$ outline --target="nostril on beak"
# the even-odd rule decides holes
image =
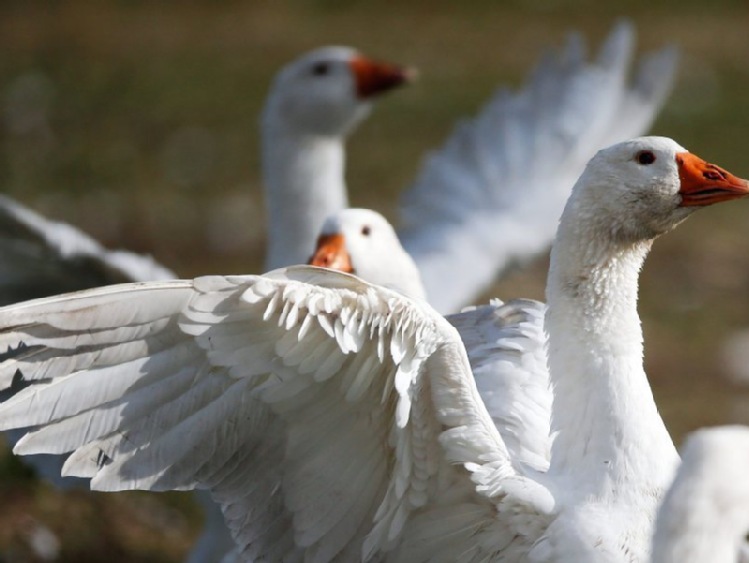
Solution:
[[[703,177],[709,180],[717,181],[722,180],[726,180],[728,176],[726,171],[715,165],[709,164],[709,170],[703,172]]]

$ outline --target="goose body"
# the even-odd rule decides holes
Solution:
[[[749,427],[725,426],[696,431],[689,435],[682,450],[682,461],[675,478],[659,509],[653,541],[653,563],[735,563],[748,560],[749,552],[746,545],[746,537],[749,530],[749,481],[746,471],[749,460]]]
[[[534,369],[526,354],[548,346],[548,374],[553,390],[547,433],[515,433],[515,444],[503,437],[479,393],[467,348],[457,329],[424,302],[347,274],[311,267],[293,267],[259,276],[206,277],[193,280],[114,286],[29,302],[1,309],[0,344],[18,353],[0,364],[0,382],[17,393],[0,407],[0,429],[34,427],[14,448],[18,454],[71,452],[64,472],[91,479],[92,487],[103,490],[207,488],[222,506],[242,560],[389,561],[518,561],[648,562],[655,511],[678,463],[678,455],[658,414],[642,365],[642,335],[636,310],[637,275],[653,238],[671,229],[699,207],[749,194],[746,182],[690,154],[671,139],[650,137],[620,143],[597,153],[579,180],[562,217],[552,255],[546,317],[523,315],[520,304],[505,318],[508,337],[489,344],[497,350],[496,370]],[[532,401],[513,414],[522,418]]]

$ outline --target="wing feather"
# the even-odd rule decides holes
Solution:
[[[676,52],[670,48],[644,57],[631,84],[626,80],[634,46],[634,29],[626,21],[614,28],[595,61],[587,62],[581,37],[572,36],[562,54],[546,56],[517,93],[500,90],[480,111],[474,119],[462,121],[441,149],[429,154],[415,183],[404,195],[401,205],[399,237],[419,268],[430,303],[440,312],[453,312],[487,287],[496,275],[516,261],[528,259],[549,247],[566,199],[588,160],[602,147],[646,133],[670,91],[676,70]]]
[[[42,296],[126,282],[172,279],[176,277],[171,271],[158,264],[151,257],[122,251],[111,251],[104,248],[96,241],[81,231],[67,224],[50,221],[8,197],[0,195],[0,304],[8,304]]]
[[[206,488],[221,505],[242,557],[248,560],[338,561],[353,556],[372,561],[405,549],[411,540],[406,531],[450,506],[500,506],[507,478],[525,480],[512,465],[508,451],[480,399],[457,331],[427,306],[344,274],[300,266],[262,276],[211,278],[167,284],[128,285],[39,301],[4,309],[0,315],[0,333],[12,352],[5,362],[22,367],[20,378],[27,386],[0,407],[0,427],[34,427],[17,445],[17,452],[72,452],[64,467],[65,473],[92,478],[92,487],[104,490],[141,488],[152,490]],[[465,530],[489,529],[495,517],[490,510],[463,511],[482,520],[461,523]],[[462,548],[482,558],[488,553],[467,543]],[[503,536],[516,536],[509,521]],[[22,348],[28,337],[34,347]],[[519,493],[512,502],[523,503]]]
[[[487,409],[510,453],[517,470],[524,464],[544,472],[548,467],[551,443],[550,430],[552,395],[546,359],[544,323],[545,305],[529,300],[517,300],[506,303],[496,300],[489,305],[467,309],[462,313],[449,316],[448,320],[458,331],[465,345],[478,390]]]

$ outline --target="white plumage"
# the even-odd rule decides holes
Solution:
[[[7,197],[0,194],[0,304],[9,304],[27,299],[104,285],[134,281],[148,281],[176,278],[174,273],[156,262],[153,258],[124,251],[110,251],[86,234],[69,224],[51,221]]]
[[[595,61],[586,62],[581,38],[573,35],[564,52],[546,57],[519,91],[500,90],[473,119],[461,121],[443,147],[429,155],[413,187],[404,193],[399,230],[401,241],[419,268],[429,302],[440,312],[451,313],[470,302],[512,263],[545,251],[552,239],[557,221],[573,184],[597,149],[646,132],[670,90],[676,67],[675,51],[669,48],[644,57],[631,84],[627,79],[634,46],[634,30],[624,22],[613,30]],[[269,95],[263,118],[263,166],[269,221],[268,269],[302,263],[308,258],[313,241],[327,217],[348,206],[343,164],[345,138],[369,111],[371,100],[355,97],[356,72],[352,77],[350,61],[360,56],[349,48],[324,48],[289,64],[279,75]],[[323,63],[331,69],[322,76],[313,72]]]
[[[586,62],[581,38],[573,35],[562,53],[549,54],[516,93],[502,88],[473,119],[461,121],[443,147],[430,153],[412,188],[404,192],[399,236],[420,270],[429,302],[440,312],[453,312],[472,300],[505,268],[547,249],[566,198],[588,159],[601,147],[646,132],[672,87],[676,64],[675,50],[669,48],[643,57],[633,81],[627,80],[634,47],[634,30],[624,22],[613,30],[595,61]],[[269,269],[306,262],[324,219],[349,205],[344,176],[345,139],[368,114],[375,96],[411,79],[412,71],[366,59],[350,47],[327,47],[310,52],[282,68],[273,82],[262,117],[263,171],[269,222],[267,265]],[[171,272],[146,257],[108,251],[74,227],[50,222],[6,198],[0,199],[0,303],[113,283],[172,278]]]
[[[553,397],[549,421],[551,438],[538,428],[503,438],[480,396],[466,349],[457,330],[425,303],[345,274],[308,267],[289,268],[260,276],[236,276],[116,286],[20,304],[0,311],[3,347],[28,346],[0,365],[0,382],[27,386],[0,407],[0,428],[33,427],[15,448],[18,454],[73,451],[64,468],[68,473],[92,478],[92,486],[102,490],[207,488],[221,504],[243,559],[250,561],[546,561],[615,562],[648,561],[656,507],[679,459],[657,410],[642,367],[642,335],[636,311],[637,276],[653,237],[671,229],[698,207],[749,194],[747,183],[689,154],[668,138],[641,138],[600,151],[576,185],[562,218],[552,256],[545,323]],[[518,360],[544,346],[539,308],[518,303],[503,328],[506,338],[487,344],[514,361],[496,363],[533,369],[538,362]],[[478,372],[489,356],[473,360]]]
[[[659,510],[655,529],[653,549],[653,563],[732,563],[749,560],[749,550],[746,545],[746,537],[749,530],[749,476],[746,471],[749,466],[749,428],[738,426],[725,426],[696,431],[689,435],[682,450],[682,463],[671,486]]]
[[[470,124],[464,123],[443,149],[432,155],[404,207],[407,242],[431,278],[429,292],[436,306],[450,311],[473,296],[511,259],[542,250],[552,236],[551,225],[582,163],[609,134],[621,138],[646,130],[672,84],[675,62],[672,51],[647,56],[633,85],[624,80],[633,46],[633,31],[622,24],[612,34],[598,61],[585,64],[578,40],[572,40],[564,54],[546,61],[518,94],[500,93]],[[409,71],[368,61],[349,48],[324,48],[304,56],[280,72],[264,113],[264,168],[271,218],[269,260],[277,265],[297,261],[273,246],[291,243],[305,260],[311,247],[310,228],[317,229],[322,216],[347,204],[343,172],[343,137],[367,114],[371,96],[409,78]],[[121,251],[111,252],[74,227],[47,220],[8,198],[0,198],[0,303],[6,304],[29,298],[121,282],[168,279],[176,276],[150,258]],[[528,189],[528,177],[517,183],[517,175],[504,173],[534,159],[533,170],[544,170],[536,185],[545,183],[548,190],[540,201],[533,193],[518,198],[517,188]],[[492,210],[491,221],[506,222],[505,244],[483,248],[482,213]],[[512,215],[521,214],[522,199],[548,202],[548,210],[537,208],[538,227],[521,220],[526,233],[522,235]],[[48,480],[58,473],[60,462],[53,458],[34,458],[33,464]],[[364,71],[379,77],[363,91],[354,71],[364,63],[371,65]],[[470,249],[482,249],[470,272],[461,260],[471,260]],[[437,256],[430,240],[441,241],[443,251]],[[460,207],[460,215],[445,217],[446,210],[453,214]],[[439,270],[450,264],[449,276]],[[455,272],[463,272],[459,280],[452,279]],[[435,215],[425,220],[424,209]],[[539,158],[550,167],[539,167]],[[299,117],[292,125],[290,115]],[[197,560],[206,560],[200,551]]]
[[[496,298],[489,305],[466,308],[463,312],[445,317],[457,330],[466,349],[474,378],[483,401],[505,443],[512,454],[513,463],[531,465],[541,470],[548,468],[549,446],[549,423],[552,397],[546,365],[545,338],[543,331],[544,306],[536,301],[520,299],[504,304]],[[326,219],[310,264],[341,270],[340,265],[350,265],[352,272],[367,282],[394,289],[409,297],[423,299],[425,292],[418,270],[411,258],[401,245],[393,228],[383,216],[371,210],[348,208]]]

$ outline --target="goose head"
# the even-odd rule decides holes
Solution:
[[[676,226],[695,210],[716,203],[749,195],[749,186],[746,181],[691,153],[669,138],[651,136],[632,139],[601,150],[592,158],[574,189],[564,215],[575,214],[575,220],[592,226],[596,235],[603,236],[615,242],[629,243],[652,239]]]
[[[264,122],[302,134],[332,136],[346,135],[370,112],[372,99],[408,81],[415,75],[414,70],[372,60],[347,47],[323,47],[310,52],[285,66],[277,75],[271,88],[264,113]]]
[[[424,291],[418,270],[410,255],[404,250],[392,225],[380,214],[371,210],[350,208],[330,216],[325,222],[309,264],[338,270],[354,274],[369,282],[393,288],[410,297],[424,298]]]

